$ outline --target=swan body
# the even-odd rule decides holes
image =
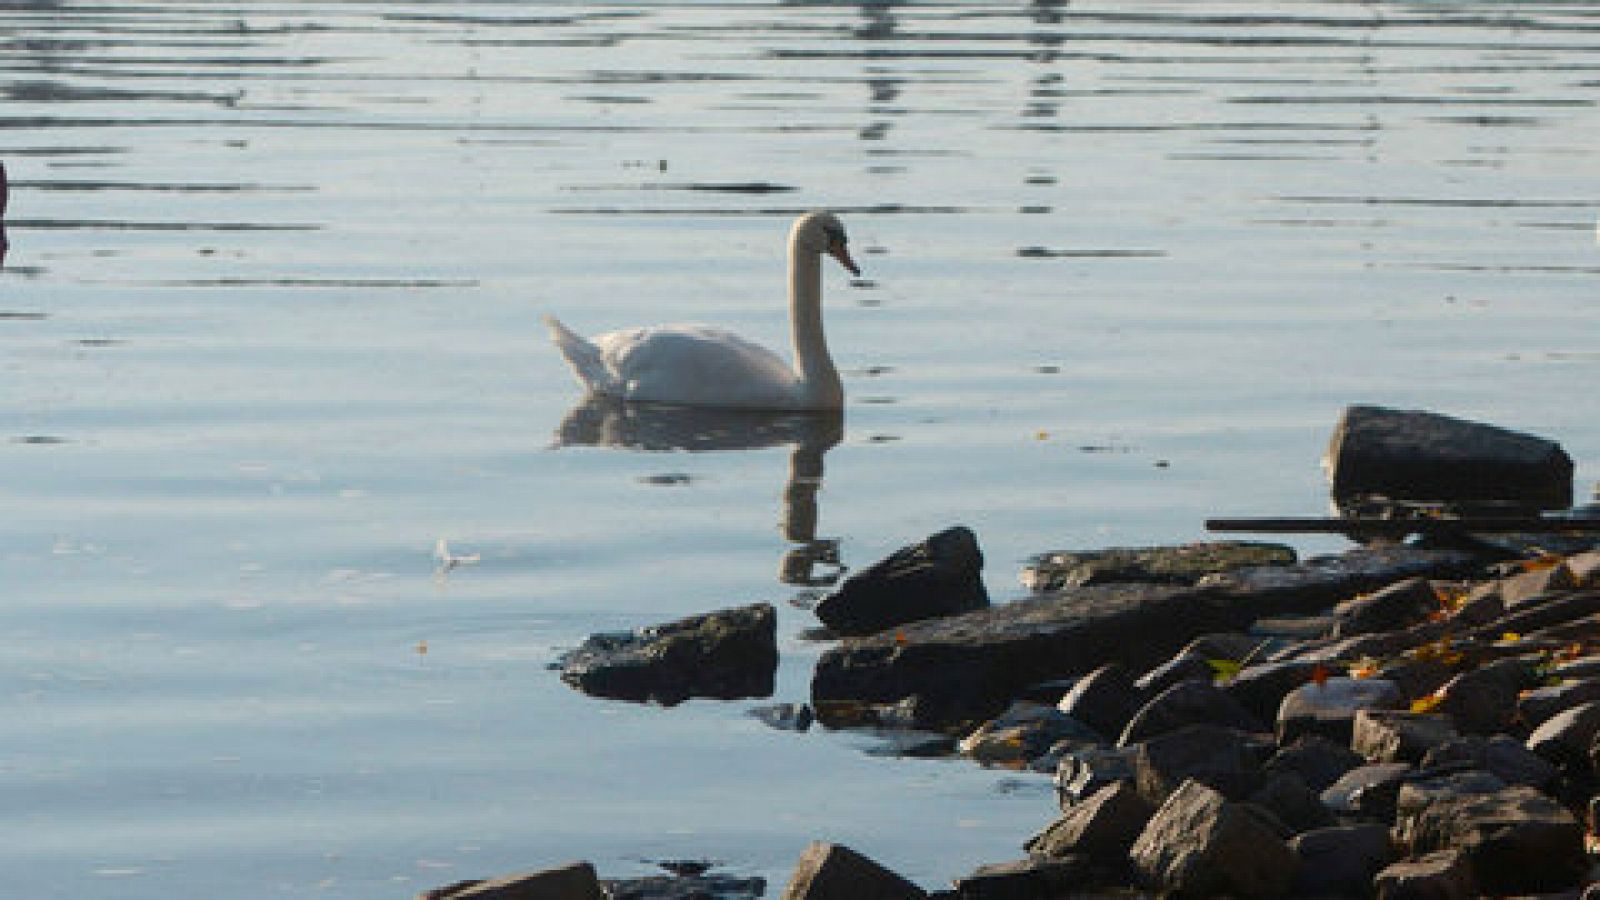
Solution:
[[[821,255],[830,254],[854,275],[860,272],[848,253],[846,233],[836,217],[826,212],[811,212],[796,219],[789,240],[790,314],[794,359],[793,365],[769,350],[724,329],[699,325],[665,325],[615,331],[584,339],[550,316],[544,318],[557,347],[590,393],[631,401],[713,407],[772,410],[837,409],[843,405],[843,385],[826,346],[821,309]]]

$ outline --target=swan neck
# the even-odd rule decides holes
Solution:
[[[796,373],[808,404],[816,407],[836,408],[842,405],[843,395],[842,383],[828,349],[824,331],[821,296],[821,254],[794,241],[790,246],[790,315]]]

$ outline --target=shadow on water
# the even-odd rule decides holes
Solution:
[[[722,410],[671,405],[630,403],[592,394],[569,411],[556,431],[555,447],[601,447],[653,452],[685,451],[692,452],[752,450],[793,444],[784,496],[781,525],[784,538],[793,545],[780,560],[779,579],[786,584],[808,587],[822,587],[837,582],[842,570],[838,554],[839,540],[816,536],[819,516],[817,496],[823,481],[825,454],[843,439],[843,413],[838,411],[784,411]]]

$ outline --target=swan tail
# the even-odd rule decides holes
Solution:
[[[600,350],[596,345],[570,330],[553,316],[545,315],[541,319],[549,329],[552,339],[579,379],[589,390],[604,393],[612,392],[614,378],[605,363]]]

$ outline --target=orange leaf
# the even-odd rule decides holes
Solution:
[[[1320,686],[1325,685],[1329,677],[1329,672],[1323,664],[1319,663],[1314,666],[1309,679],[1314,683]]]

